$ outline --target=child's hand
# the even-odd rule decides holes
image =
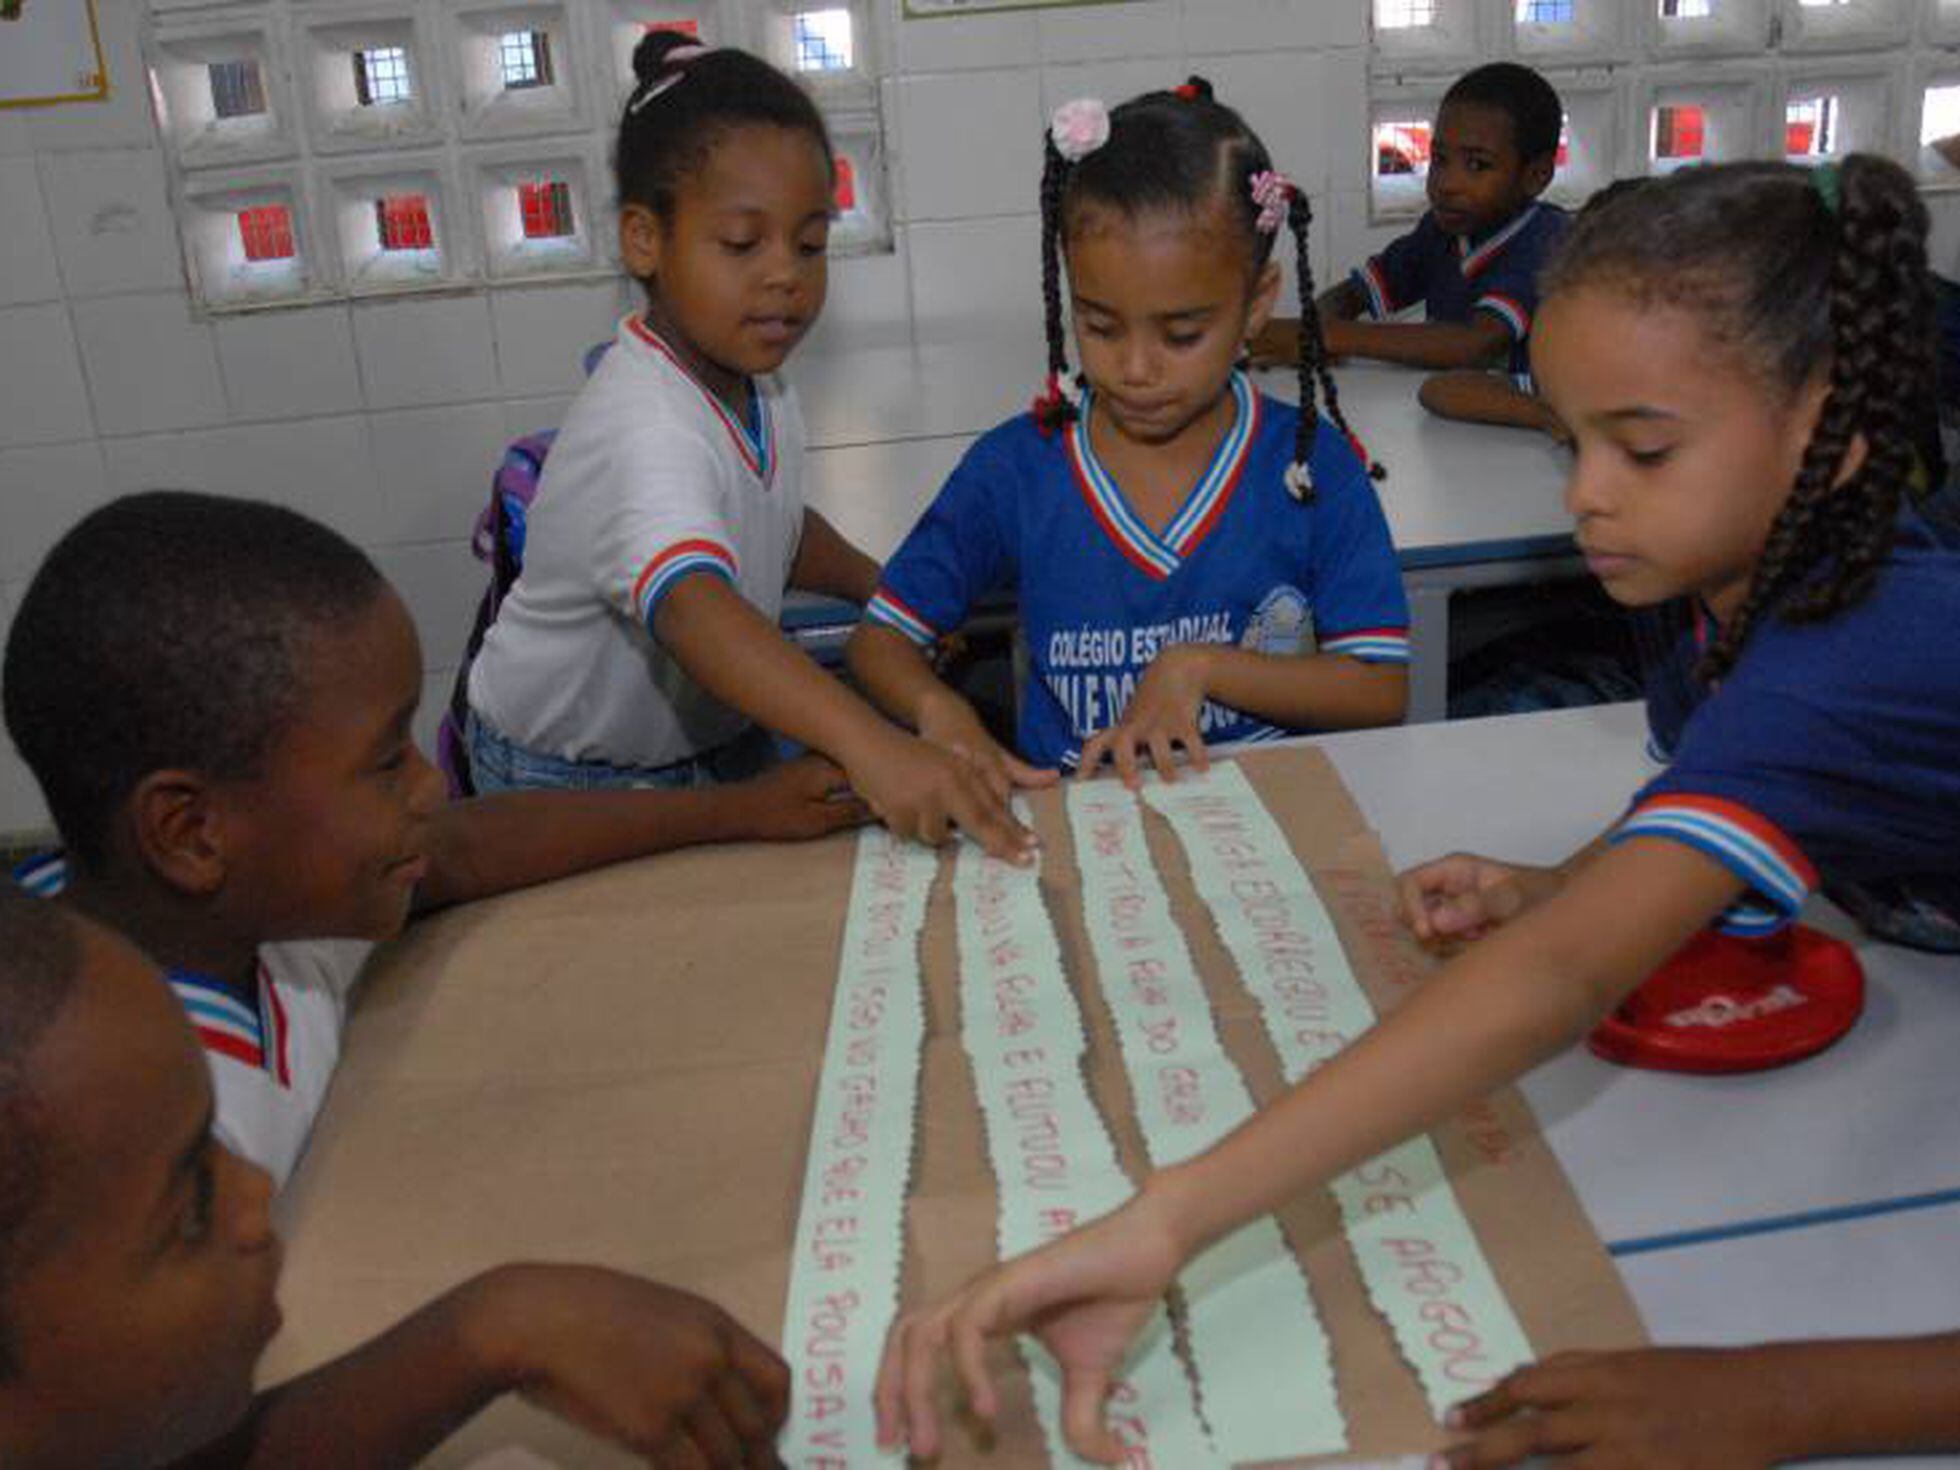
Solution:
[[[1615,1353],[1566,1353],[1512,1373],[1499,1386],[1451,1410],[1446,1424],[1471,1434],[1431,1463],[1449,1470],[1486,1470],[1518,1464],[1534,1455],[1576,1456],[1598,1470],[1642,1470],[1659,1465],[1674,1470],[1759,1470],[1801,1449],[1781,1442],[1788,1416],[1778,1408],[1779,1392],[1772,1372],[1747,1350],[1670,1349]]]
[[[790,1372],[776,1353],[714,1305],[688,1293],[597,1267],[527,1265],[499,1268],[462,1289],[471,1294],[471,1339],[509,1386],[550,1411],[659,1464],[747,1467],[779,1466],[773,1443],[789,1408]]]
[[[906,1442],[914,1458],[930,1459],[942,1450],[939,1416],[933,1403],[942,1353],[950,1351],[973,1411],[985,1422],[995,1418],[999,1402],[984,1363],[984,1340],[1032,1329],[1058,1361],[1063,1375],[1062,1417],[1065,1439],[1078,1456],[1109,1465],[1123,1460],[1122,1446],[1104,1420],[1105,1403],[1128,1346],[1170,1286],[1181,1260],[1171,1236],[1141,1197],[1113,1214],[981,1275],[945,1303],[900,1317],[889,1334],[875,1392],[879,1444],[890,1448]]]
[[[1025,866],[1032,861],[1038,837],[1014,817],[998,776],[966,754],[946,749],[893,728],[870,756],[848,767],[852,786],[881,821],[897,835],[934,846],[946,842],[956,827],[981,844],[991,856]]]
[[[1120,723],[1094,735],[1083,745],[1080,769],[1083,775],[1095,775],[1105,760],[1112,760],[1125,785],[1133,789],[1140,784],[1139,752],[1146,752],[1164,780],[1175,781],[1175,748],[1181,746],[1197,771],[1208,770],[1208,754],[1197,722],[1207,687],[1210,644],[1178,644],[1163,649],[1145,671]]]
[[[850,789],[843,770],[822,756],[806,755],[780,764],[751,779],[723,788],[729,801],[737,804],[739,814],[734,824],[737,835],[762,840],[799,840],[817,837],[870,820],[870,809]]]
[[[1297,364],[1300,348],[1300,319],[1275,317],[1270,319],[1247,343],[1247,354],[1250,365],[1257,369],[1293,366]]]
[[[1013,755],[996,741],[966,699],[948,690],[941,696],[922,701],[918,715],[918,732],[920,739],[971,762],[1000,801],[1008,802],[1016,789],[1047,787],[1059,780],[1058,771],[1035,767]]]
[[[1511,864],[1474,854],[1454,853],[1406,871],[1398,879],[1399,902],[1405,922],[1419,939],[1427,943],[1473,940],[1556,891],[1563,881],[1558,870]]]

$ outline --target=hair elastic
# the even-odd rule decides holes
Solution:
[[[627,104],[626,112],[628,116],[636,115],[649,103],[669,90],[685,78],[687,71],[684,64],[706,54],[709,48],[699,45],[680,45],[668,50],[662,59],[663,65],[671,65],[673,69],[644,85],[642,90]]]
[[[1074,163],[1103,146],[1109,139],[1111,127],[1107,106],[1098,98],[1077,98],[1062,104],[1052,113],[1049,136],[1057,152],[1068,162]]]
[[[1254,226],[1260,234],[1275,234],[1286,221],[1290,202],[1297,188],[1282,172],[1269,169],[1254,173],[1249,180],[1249,190],[1252,201],[1260,209]]]

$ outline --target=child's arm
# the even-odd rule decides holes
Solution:
[[[1083,1230],[984,1274],[949,1301],[903,1319],[894,1329],[876,1393],[882,1439],[908,1439],[914,1454],[930,1458],[941,1442],[932,1392],[939,1351],[950,1346],[976,1412],[990,1418],[997,1401],[982,1362],[983,1338],[1022,1330],[1034,1323],[1063,1368],[1065,1429],[1078,1454],[1113,1463],[1121,1449],[1102,1421],[1104,1399],[1125,1348],[1187,1258],[1300,1190],[1322,1183],[1508,1081],[1577,1038],[1742,891],[1742,883],[1712,858],[1666,839],[1635,837],[1606,850],[1578,870],[1558,895],[1498,929],[1445,967],[1377,1027],[1204,1154],[1150,1176],[1129,1204]]]
[[[1330,320],[1323,324],[1324,339],[1331,357],[1360,357],[1417,367],[1442,368],[1469,368],[1500,361],[1509,350],[1512,335],[1503,323],[1487,312],[1476,312],[1467,322],[1395,322]]]
[[[861,605],[876,591],[879,565],[840,534],[822,515],[806,507],[798,550],[790,572],[788,586],[798,590],[842,598]]]
[[[1036,837],[1015,819],[1002,798],[972,763],[896,728],[783,637],[780,631],[720,577],[696,574],[681,581],[664,597],[655,618],[654,634],[705,690],[766,726],[830,756],[845,769],[852,787],[882,821],[902,836],[931,843],[944,842],[955,824],[994,856],[1025,861]]]
[[[1418,392],[1419,403],[1433,414],[1450,419],[1535,429],[1563,442],[1569,442],[1569,432],[1541,397],[1520,390],[1504,376],[1489,371],[1457,370],[1435,374],[1424,381]]]
[[[1455,852],[1405,871],[1398,879],[1398,896],[1404,922],[1424,944],[1447,944],[1473,940],[1556,894],[1576,871],[1607,846],[1601,836],[1558,865],[1543,867],[1510,863],[1471,853]]]
[[[1202,702],[1209,699],[1285,727],[1328,729],[1356,728],[1397,723],[1406,713],[1407,675],[1402,665],[1366,662],[1339,654],[1274,655],[1222,644],[1190,643],[1167,646],[1148,666],[1120,723],[1091,737],[1083,746],[1081,770],[1090,774],[1109,758],[1127,785],[1135,786],[1141,777],[1140,759],[1146,755],[1166,779],[1175,779],[1173,747],[1181,746],[1200,771],[1209,764],[1198,723]]]
[[[1568,1353],[1517,1371],[1496,1388],[1452,1410],[1448,1425],[1471,1434],[1447,1453],[1449,1470],[1477,1470],[1517,1464],[1534,1454],[1566,1453],[1610,1464],[1670,1466],[1686,1470],[1747,1470],[1799,1458],[1955,1448],[1960,1445],[1960,1332],[1913,1338],[1768,1344],[1734,1349],[1661,1349],[1616,1353]]]
[[[937,677],[923,651],[894,630],[866,620],[855,629],[846,649],[847,666],[870,700],[885,713],[916,730],[922,740],[971,761],[1002,801],[1008,801],[1014,789],[1050,786],[1059,779],[1059,772],[1034,767],[999,745],[969,702]]]
[[[869,810],[847,792],[843,772],[823,758],[803,756],[743,782],[698,789],[510,792],[458,801],[440,809],[432,820],[427,847],[430,869],[415,893],[418,910],[474,900],[636,857],[702,843],[747,840],[796,840],[819,836],[868,820]]]
[[[523,1265],[500,1268],[471,1280],[344,1357],[260,1395],[242,1428],[184,1463],[190,1466],[366,1467],[413,1464],[494,1398],[514,1392],[656,1463],[774,1464],[773,1441],[789,1402],[789,1371],[773,1351],[711,1303],[672,1288],[601,1268]]]
[[[1301,318],[1274,316],[1249,340],[1247,350],[1251,366],[1258,368],[1283,368],[1297,364],[1300,347]],[[1368,311],[1366,292],[1350,278],[1322,292],[1316,300],[1316,310],[1321,319],[1324,333],[1330,323],[1356,319]]]

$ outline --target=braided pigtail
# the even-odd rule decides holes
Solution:
[[[1386,469],[1371,459],[1364,445],[1346,421],[1339,404],[1337,388],[1329,366],[1321,320],[1315,304],[1315,290],[1310,255],[1311,208],[1304,192],[1295,188],[1288,203],[1287,222],[1295,241],[1297,279],[1301,306],[1297,371],[1300,415],[1296,435],[1293,471],[1288,480],[1298,499],[1312,501],[1311,453],[1320,423],[1319,400],[1324,399],[1327,415],[1343,434],[1373,481],[1386,479]]]
[[[1770,528],[1745,602],[1704,656],[1701,675],[1713,680],[1730,671],[1754,626],[1771,606],[1793,620],[1825,619],[1867,595],[1891,544],[1900,501],[1915,469],[1917,434],[1931,408],[1934,378],[1933,305],[1925,252],[1927,214],[1910,179],[1897,166],[1868,155],[1847,157],[1839,173],[1835,245],[1828,282],[1831,371],[1829,390],[1790,495]],[[1844,461],[1862,442],[1863,460],[1840,484]],[[1828,198],[1819,191],[1814,207],[1828,209]]]
[[[1047,374],[1044,393],[1036,398],[1031,408],[1037,425],[1045,434],[1061,429],[1075,420],[1078,411],[1065,390],[1068,368],[1063,318],[1061,282],[1061,236],[1064,225],[1062,202],[1072,165],[1059,151],[1051,134],[1045,137],[1044,164],[1040,193],[1043,303],[1047,351]]]

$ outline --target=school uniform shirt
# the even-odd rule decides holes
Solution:
[[[1717,922],[1730,933],[1763,934],[1784,926],[1819,884],[1884,885],[1905,880],[1946,912],[1960,912],[1960,644],[1946,634],[1960,623],[1960,544],[1909,512],[1901,519],[1901,535],[1866,599],[1822,622],[1793,623],[1772,614],[1759,622],[1729,676],[1711,692],[1691,672],[1713,629],[1702,615],[1677,638],[1674,653],[1649,679],[1650,750],[1669,763],[1641,792],[1608,840],[1645,836],[1683,842],[1728,867],[1749,889]]]
[[[168,969],[164,975],[186,1012],[209,1065],[214,1089],[214,1134],[235,1153],[261,1166],[282,1188],[301,1156],[338,1063],[349,997],[374,946],[366,940],[310,940],[261,945],[254,992],[250,1005],[212,978],[188,970]],[[55,899],[65,888],[69,877],[65,854],[58,850],[34,856],[13,869],[13,880],[36,897]]]
[[[804,428],[794,393],[774,378],[754,381],[754,422],[745,423],[726,408],[639,317],[629,317],[570,411],[549,453],[528,522],[524,564],[471,669],[469,699],[475,711],[519,745],[564,759],[648,767],[669,765],[725,743],[748,728],[747,718],[703,691],[654,638],[651,627],[665,597],[687,576],[721,577],[772,623],[777,619],[802,528]]]
[[[338,1064],[350,995],[374,944],[355,940],[314,940],[261,946],[255,1009],[210,978],[184,970],[169,970],[166,977],[183,1005],[207,1057],[215,1093],[215,1134],[235,1153],[261,1166],[282,1189],[302,1156]]]
[[[1432,212],[1426,212],[1413,230],[1400,237],[1352,273],[1366,295],[1370,316],[1383,321],[1421,303],[1430,322],[1466,323],[1479,311],[1492,315],[1504,325],[1512,338],[1508,369],[1524,386],[1530,384],[1527,343],[1539,297],[1537,276],[1570,222],[1566,211],[1550,203],[1534,202],[1502,225],[1480,238],[1447,234],[1436,222]]]
[[[1406,663],[1408,614],[1399,571],[1372,482],[1337,428],[1323,420],[1311,455],[1317,498],[1304,504],[1291,498],[1282,479],[1292,457],[1297,408],[1256,393],[1242,374],[1233,374],[1234,424],[1162,533],[1150,531],[1096,456],[1087,431],[1094,397],[1086,394],[1080,419],[1063,430],[1045,434],[1025,414],[977,440],[886,568],[866,616],[923,646],[959,625],[977,600],[999,589],[1015,588],[1032,671],[1023,695],[1017,743],[1023,756],[1041,766],[1075,765],[1084,738],[1119,722],[1144,671],[1163,647],[1194,642],[1233,644],[1274,654],[1318,652]],[[1207,743],[1269,739],[1293,732],[1207,700],[1198,720]]]

